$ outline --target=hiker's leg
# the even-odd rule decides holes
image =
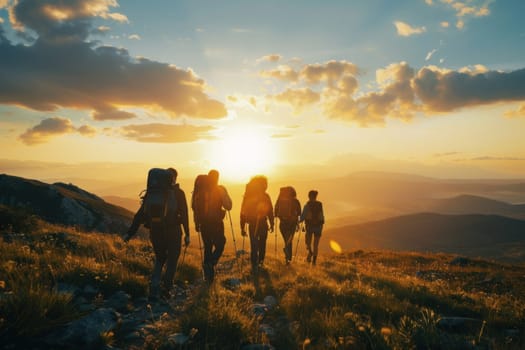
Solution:
[[[308,252],[307,257],[307,262],[310,263],[312,258],[312,250],[311,245],[312,237],[312,233],[311,231],[307,229],[305,236],[305,240],[306,246]]]
[[[209,264],[213,260],[212,255],[213,239],[210,225],[202,223],[201,228],[201,235],[203,243],[204,249],[204,253],[203,264]]]
[[[173,279],[176,272],[178,260],[179,259],[181,250],[182,232],[179,224],[178,227],[173,230],[173,232],[169,232],[167,239],[167,243],[168,253],[167,259],[166,270],[164,278],[164,284],[167,289],[171,289],[173,283]]]
[[[150,231],[150,238],[155,256],[155,259],[152,273],[150,283],[150,296],[157,296],[159,292],[162,270],[167,258],[167,250],[164,243],[164,233],[162,229],[155,228]]]
[[[220,222],[214,223],[214,234],[213,241],[214,239],[215,250],[213,251],[212,260],[213,265],[216,265],[218,262],[223,253],[225,246],[226,242],[226,238],[224,232],[224,225],[222,219]]]
[[[281,230],[283,237],[285,246],[284,247],[285,257],[287,261],[291,261],[292,260],[293,238],[293,231],[295,228],[295,224],[293,228],[291,228],[291,224],[287,223],[282,224],[284,223],[281,222]]]
[[[315,265],[317,257],[318,253],[318,247],[321,235],[319,234],[315,234],[314,236],[314,240],[313,245],[314,243],[313,252],[313,262]]]
[[[260,225],[263,226],[260,230],[259,235],[259,259],[258,263],[261,265],[264,262],[266,250],[266,244],[268,233],[268,227],[265,225]]]
[[[250,243],[250,256],[252,267],[257,266],[258,262],[258,246],[259,246],[258,242],[258,238],[255,231],[256,223],[254,222],[250,222],[248,226],[249,231]]]

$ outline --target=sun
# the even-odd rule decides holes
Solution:
[[[267,175],[271,173],[278,157],[276,146],[272,140],[261,128],[238,127],[227,129],[220,133],[220,140],[216,140],[211,156],[211,166],[217,169],[221,172],[221,177],[235,181],[248,181],[250,177],[259,174]]]

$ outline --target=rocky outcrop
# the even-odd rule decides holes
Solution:
[[[15,208],[23,208],[29,213],[33,214],[49,222],[69,226],[74,226],[84,231],[115,232],[124,232],[129,226],[133,216],[131,212],[123,208],[108,203],[99,197],[93,194],[81,189],[74,185],[61,183],[47,184],[39,181],[1,174],[0,179],[0,204]]]

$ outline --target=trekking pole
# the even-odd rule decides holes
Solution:
[[[298,253],[299,242],[300,242],[301,231],[299,231],[298,236],[296,247],[296,251],[295,253],[294,260],[296,260]]]
[[[274,237],[275,235],[274,242],[274,251],[275,259],[277,259],[277,236],[276,232],[277,228],[275,228],[278,226],[276,225],[275,224],[274,231]],[[278,218],[275,219],[277,225],[277,222]]]
[[[183,256],[181,262],[180,266],[181,265],[185,264],[184,263],[185,258],[188,246],[185,246],[183,252]]]
[[[240,266],[240,264],[237,255],[236,241],[235,238],[233,225],[231,217],[231,214],[229,210],[228,211],[228,216],[229,218],[232,235],[233,242],[234,246],[235,255],[235,259],[237,262],[239,266],[241,272],[242,274],[242,269]]]
[[[203,254],[202,253],[201,237],[201,233],[197,231],[197,233],[199,245],[200,256],[201,268],[203,280],[205,279],[204,270],[203,266],[204,266]]]

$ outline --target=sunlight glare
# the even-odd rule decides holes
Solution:
[[[211,162],[211,166],[218,169],[221,173],[221,176],[230,180],[243,181],[247,181],[251,177],[258,174],[268,175],[272,170],[273,165],[275,164],[277,155],[275,147],[270,138],[263,133],[260,128],[245,128],[226,129],[221,135],[221,140],[217,141],[213,150]]]
[[[329,245],[330,243],[330,248],[335,252],[339,254],[342,253],[342,249],[340,245],[340,244],[333,240],[330,240]]]

